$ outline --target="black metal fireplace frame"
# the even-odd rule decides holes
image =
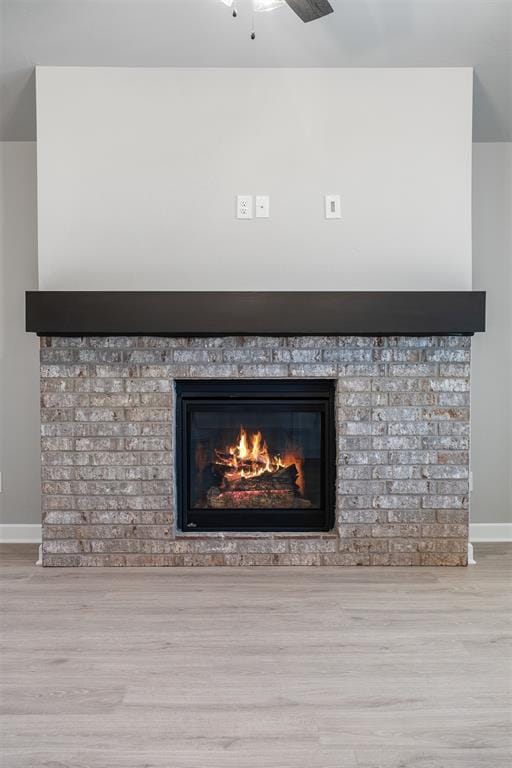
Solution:
[[[334,527],[335,489],[335,459],[336,455],[334,413],[335,380],[318,379],[312,380],[280,380],[182,380],[176,382],[176,484],[178,511],[178,525],[181,532],[193,533],[202,531],[253,532],[294,532],[329,531]],[[292,406],[311,407],[322,416],[322,459],[323,473],[320,509],[272,509],[216,510],[214,525],[211,510],[191,509],[189,505],[190,471],[188,444],[189,432],[189,420],[192,409],[202,404],[218,402],[219,410],[228,409],[233,401],[248,403],[282,403],[283,399]]]

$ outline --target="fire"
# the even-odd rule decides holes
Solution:
[[[216,459],[215,464],[226,467],[225,476],[227,481],[231,482],[241,479],[248,479],[257,477],[267,472],[272,474],[295,464],[297,475],[296,483],[301,494],[304,495],[305,485],[303,470],[303,457],[301,452],[297,450],[287,451],[282,457],[278,454],[271,454],[261,432],[248,433],[245,428],[241,425],[237,444],[228,446],[225,452],[215,450]]]

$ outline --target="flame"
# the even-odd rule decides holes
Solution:
[[[267,472],[272,474],[281,469],[295,465],[297,473],[296,483],[301,494],[304,495],[305,485],[303,470],[303,456],[299,450],[288,450],[282,458],[279,454],[271,455],[266,442],[263,438],[261,430],[250,434],[241,426],[238,438],[238,442],[227,447],[225,453],[215,450],[216,459],[215,463],[226,467],[225,478],[230,482],[243,478],[248,479],[257,477]]]

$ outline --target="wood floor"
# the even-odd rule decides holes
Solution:
[[[404,768],[498,768],[511,766],[511,546],[481,545],[476,549],[477,566],[459,568],[47,569],[35,567],[35,547],[3,546],[0,571],[2,620],[2,768]]]

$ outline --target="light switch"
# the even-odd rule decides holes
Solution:
[[[236,215],[238,219],[253,219],[253,195],[237,195],[237,202]]]
[[[255,200],[255,212],[256,218],[268,218],[270,214],[269,211],[269,195],[256,195]]]
[[[325,219],[341,218],[341,200],[340,195],[325,195]]]

